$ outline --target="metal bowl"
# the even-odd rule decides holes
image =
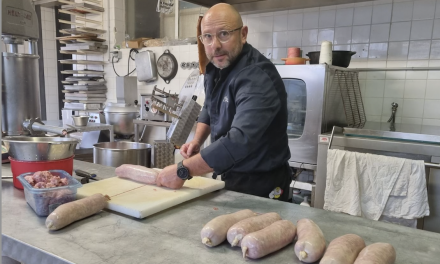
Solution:
[[[73,121],[76,126],[87,126],[89,118],[89,116],[72,116]]]
[[[9,151],[9,155],[14,159],[20,161],[45,161],[66,159],[74,155],[74,152],[79,141],[75,139],[71,138],[49,137],[36,137],[16,136],[4,137],[3,141]]]
[[[140,165],[148,167],[151,167],[151,145],[143,143],[129,142],[104,142],[102,143],[94,144],[93,155],[94,163],[112,167],[117,167],[123,164],[129,164]]]

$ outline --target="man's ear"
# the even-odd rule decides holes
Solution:
[[[241,29],[241,34],[242,44],[246,43],[248,32],[248,28],[247,26],[243,26],[242,31]]]

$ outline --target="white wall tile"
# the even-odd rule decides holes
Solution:
[[[391,60],[407,60],[408,57],[409,43],[408,41],[404,42],[389,42],[388,53],[388,59]]]
[[[334,39],[334,28],[329,28],[327,29],[319,29],[318,34],[318,44],[321,44],[323,40],[324,41],[329,41],[333,43]]]
[[[312,29],[310,30],[303,30],[302,35],[302,45],[305,46],[316,45],[317,43],[318,30],[316,29]]]
[[[366,97],[375,98],[382,98],[384,97],[385,81],[386,80],[366,80],[366,87],[364,96]]]
[[[336,29],[335,27],[334,40],[334,44],[349,44],[351,43],[352,35],[352,27],[337,27]]]
[[[413,20],[430,19],[434,18],[435,10],[436,0],[417,0],[419,1],[414,1],[414,5],[412,18]]]
[[[427,81],[426,94],[426,99],[434,99],[439,100],[440,98],[440,80],[429,80]],[[440,105],[438,106],[439,108],[440,106]]]
[[[390,71],[386,72],[386,79],[389,80],[400,80],[405,79],[406,72],[404,71]]]
[[[422,119],[420,118],[412,118],[402,117],[401,122],[405,124],[409,124],[420,125],[422,124]]]
[[[273,48],[273,52],[272,57],[274,59],[278,59],[287,58],[287,48]]]
[[[431,48],[430,59],[440,59],[440,40],[433,40],[431,43]]]
[[[334,45],[333,48],[333,50],[339,50],[350,51],[351,49],[350,45]]]
[[[430,43],[431,41],[427,40],[429,41],[411,41],[410,44],[409,50],[408,59],[427,59],[429,58],[430,48]]]
[[[383,5],[374,5],[373,8],[372,22],[373,24],[388,23],[391,21],[392,8],[392,4],[385,4]]]
[[[351,47],[351,51],[355,51],[357,53],[352,56],[353,59],[364,59],[368,58],[369,44],[352,44]]]
[[[384,74],[387,72],[383,71],[371,71],[367,72],[367,80],[384,80],[386,75]]]
[[[379,116],[374,116],[366,115],[366,120],[370,122],[381,122],[381,118],[380,114]]]
[[[353,26],[352,31],[352,43],[367,43],[369,42],[370,30],[370,25],[364,25],[360,26]]]
[[[406,79],[409,80],[426,80],[428,75],[428,72],[426,71],[407,71],[406,74]]]
[[[421,20],[417,21],[413,21],[412,24],[411,31],[411,35],[410,39],[412,40],[416,40],[431,39],[431,37],[433,26],[433,20]]]
[[[295,30],[302,29],[303,27],[303,14],[301,13],[297,13],[299,14],[289,14],[288,17],[288,30]]]
[[[334,9],[330,10],[320,11],[319,16],[319,25],[318,23],[319,28],[325,28],[334,27],[335,25],[336,10]]]
[[[432,36],[433,39],[440,39],[440,19],[435,19],[434,22],[434,24]]]
[[[248,17],[247,22],[247,23],[249,30],[249,34],[259,32],[259,24],[260,18],[258,17]]]
[[[427,118],[440,119],[440,113],[439,108],[440,104],[440,100],[425,100],[424,105],[424,109],[423,118]]]
[[[272,32],[260,32],[262,33],[258,33],[258,46],[259,48],[263,48],[272,47],[272,42],[273,35],[272,37]]]
[[[367,115],[371,115],[380,116],[382,113],[383,102],[383,98],[364,98],[364,100],[363,101],[366,114]]]
[[[422,121],[422,125],[427,126],[440,126],[440,119],[423,119]]]
[[[440,0],[437,0],[436,6],[435,17],[436,18],[440,18]]]
[[[303,17],[303,29],[313,29],[318,28],[319,18],[319,12],[312,12],[308,13],[305,13]]]
[[[367,25],[371,24],[372,14],[372,6],[363,6],[361,7],[357,7],[354,9],[353,24],[354,25]]]
[[[390,41],[402,41],[409,40],[410,36],[411,24],[411,22],[395,22],[391,24],[390,37]]]
[[[385,83],[384,97],[391,98],[403,98],[404,96],[405,85],[405,81],[403,80],[386,80]]]
[[[371,42],[383,42],[388,41],[389,37],[390,24],[375,24],[371,26],[370,41]]]
[[[392,21],[394,22],[405,21],[409,21],[412,19],[413,7],[413,3],[412,1],[410,2],[405,2],[395,3],[393,4]]]
[[[274,24],[273,22],[274,31],[286,31],[288,28],[287,19],[287,15],[277,15],[279,16],[274,16]]]
[[[407,99],[421,99],[425,98],[426,84],[426,80],[406,80],[405,83],[405,87],[404,98]]]
[[[273,35],[273,47],[286,47],[287,45],[287,32],[285,31],[281,32],[274,32]]]
[[[287,34],[287,46],[290,47],[300,47],[302,44],[302,30],[298,30],[294,31],[288,31]]]
[[[353,23],[353,18],[354,8],[345,8],[343,9],[337,9],[336,14],[336,19],[335,24],[337,27],[344,26],[351,26]]]
[[[402,117],[408,118],[421,118],[423,117],[424,103],[424,99],[404,99],[403,106]],[[403,123],[403,118],[402,121]]]
[[[258,40],[259,42],[259,33],[249,33],[247,38],[247,42],[253,46],[254,47],[258,47],[259,43]]]
[[[272,32],[273,30],[273,16],[266,16],[264,17],[260,17],[259,20],[259,32]]]
[[[387,58],[388,48],[388,43],[370,43],[369,48],[369,58],[372,59],[385,59]]]

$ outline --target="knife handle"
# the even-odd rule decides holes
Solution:
[[[78,176],[82,177],[95,178],[96,176],[96,174],[92,174],[82,170],[77,169],[79,170],[75,170],[75,172]]]

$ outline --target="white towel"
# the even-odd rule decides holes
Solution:
[[[351,215],[362,216],[369,219],[378,220],[383,215],[396,218],[414,219],[429,215],[429,208],[427,200],[427,192],[424,165],[423,161],[416,161],[392,157],[336,150],[328,150],[327,167],[327,175],[324,210],[343,212]]]

